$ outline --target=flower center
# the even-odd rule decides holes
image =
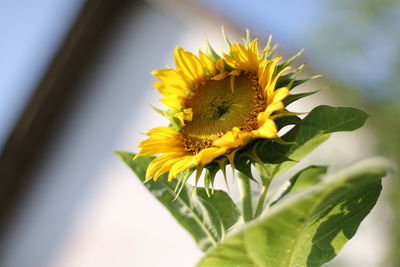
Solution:
[[[194,94],[186,99],[185,107],[192,108],[193,116],[191,121],[186,121],[182,131],[183,140],[187,151],[196,153],[207,147],[211,147],[213,142],[235,127],[245,131],[250,131],[256,129],[257,125],[257,115],[266,109],[266,102],[261,89],[258,85],[258,81],[257,77],[249,73],[244,73],[235,77],[230,76],[219,81],[211,80],[204,84],[200,84]],[[232,86],[231,79],[233,79],[233,86]]]

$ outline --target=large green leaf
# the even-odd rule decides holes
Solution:
[[[214,249],[210,250],[208,254],[198,263],[197,267],[292,267],[296,266],[303,267],[317,267],[335,257],[343,246],[355,233],[359,225],[375,204],[381,191],[381,178],[385,175],[388,165],[383,159],[370,159],[357,164],[325,179],[322,183],[308,189],[299,191],[271,207],[268,213],[264,214],[257,220],[247,225],[243,229],[228,237]]]
[[[327,170],[327,166],[322,166],[312,165],[307,167],[300,171],[283,183],[281,187],[278,189],[270,200],[268,206],[272,206],[284,197],[290,192],[294,192],[301,189],[316,185],[321,181],[321,175],[325,174]]]
[[[339,131],[352,131],[362,126],[365,122],[368,116],[365,112],[354,108],[344,107],[333,107],[322,105],[315,108],[298,124],[281,138],[288,142],[293,142],[293,144],[286,145],[275,142],[265,141],[265,145],[259,145],[257,151],[255,151],[264,162],[268,162],[267,167],[270,171],[271,176],[281,173],[289,168],[312,151],[322,143],[328,139],[331,133]],[[279,163],[273,162],[277,159],[282,159]],[[292,161],[283,160],[285,158],[290,158]]]
[[[176,180],[168,182],[165,174],[155,182],[151,180],[144,184],[147,189],[164,205],[175,218],[193,237],[201,249],[205,251],[214,246],[223,239],[228,229],[232,227],[237,221],[240,215],[238,209],[227,193],[221,190],[214,190],[214,194],[208,197],[204,188],[198,187],[194,195],[193,187],[188,184],[184,185],[178,197],[174,200],[175,196],[174,191],[176,184]],[[142,183],[144,181],[147,167],[154,157],[145,156],[132,160],[135,155],[131,153],[123,152],[116,152],[121,158],[135,173]]]

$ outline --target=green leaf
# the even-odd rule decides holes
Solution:
[[[291,190],[289,191],[294,192],[295,192],[301,189],[307,188],[308,187],[313,186],[321,182],[321,176],[327,172],[327,166],[323,166],[313,165],[302,170],[292,177],[291,180],[293,180],[293,186]]]
[[[294,145],[285,145],[288,146],[284,149],[287,151],[283,154],[290,159],[280,163],[276,164],[266,164],[266,168],[270,170],[270,175],[275,176],[282,173],[294,165],[324,142],[330,137],[330,134],[318,134],[303,143],[297,143]],[[280,146],[284,145],[279,144]],[[274,146],[277,147],[277,145]]]
[[[144,185],[169,211],[181,225],[184,228],[191,234],[201,249],[205,251],[214,246],[223,239],[227,231],[236,223],[240,216],[239,211],[227,193],[221,190],[214,190],[214,193],[209,198],[204,188],[198,187],[195,192],[192,186],[185,184],[177,197],[175,196],[174,191],[177,181],[168,182],[165,174],[156,181],[147,181]],[[143,156],[133,160],[134,154],[125,152],[116,152],[119,157],[131,168],[142,182],[144,182],[147,166],[155,157]]]
[[[337,255],[347,241],[353,237],[361,222],[367,215],[376,203],[381,191],[381,180],[389,167],[387,162],[381,159],[368,159],[327,178],[321,183],[307,190],[301,190],[272,207],[268,212],[226,239],[211,251],[198,263],[197,267],[268,267],[272,266],[287,267],[317,267],[330,260]]]
[[[307,134],[303,133],[303,139],[308,138],[315,133],[319,132],[326,133],[330,133],[340,131],[352,131],[357,129],[363,126],[368,116],[366,112],[353,108],[347,107],[333,107],[322,105],[313,109],[309,114],[303,121],[303,125],[308,125],[311,131]]]
[[[321,166],[313,165],[305,168],[297,173],[285,182],[277,191],[270,200],[269,205],[270,207],[276,203],[289,193],[294,192],[301,189],[316,185],[321,181],[320,176],[326,173],[327,169],[327,166]]]
[[[287,145],[280,144],[276,142],[270,142],[266,141],[264,146],[256,152],[263,158],[263,155],[268,155],[272,151],[274,154],[281,155],[279,159],[288,158],[292,161],[271,162],[263,161],[271,164],[266,164],[271,176],[281,173],[289,168],[304,157],[329,138],[330,133],[341,131],[352,131],[362,126],[365,122],[368,116],[365,112],[354,108],[342,107],[333,107],[322,105],[313,109],[305,118],[281,138],[288,142],[295,142],[295,144]]]

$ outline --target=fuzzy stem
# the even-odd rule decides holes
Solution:
[[[263,182],[263,186],[261,191],[260,194],[256,209],[255,216],[255,218],[259,216],[262,213],[270,183],[271,183],[272,177],[267,170],[264,165],[258,163],[254,165],[258,171],[260,176],[261,176]]]
[[[245,222],[251,221],[253,219],[253,215],[252,200],[251,196],[250,179],[244,174],[240,172],[238,172],[238,181],[240,196],[240,198],[242,206],[242,215]]]
[[[262,190],[260,194],[256,209],[255,217],[257,217],[262,213],[263,209],[263,208],[267,194],[269,186],[269,184],[265,184],[262,188]]]

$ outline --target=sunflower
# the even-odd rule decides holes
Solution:
[[[169,172],[168,179],[170,181],[186,170],[197,168],[201,172],[202,168],[222,158],[232,160],[236,152],[255,139],[267,139],[279,141],[278,130],[275,119],[283,116],[294,115],[286,110],[284,100],[290,93],[290,88],[293,84],[292,75],[302,68],[284,75],[290,68],[290,64],[297,55],[285,62],[281,63],[282,57],[273,57],[276,46],[271,48],[271,36],[263,50],[259,50],[257,39],[251,40],[249,34],[243,44],[227,42],[229,50],[220,57],[209,44],[207,53],[199,51],[198,56],[179,47],[174,50],[175,69],[156,69],[152,73],[159,81],[155,82],[153,86],[164,96],[160,100],[169,110],[157,110],[171,120],[170,126],[156,127],[145,133],[150,137],[139,144],[140,151],[136,157],[147,155],[159,155],[149,164],[145,178],[157,180],[160,175]]]

